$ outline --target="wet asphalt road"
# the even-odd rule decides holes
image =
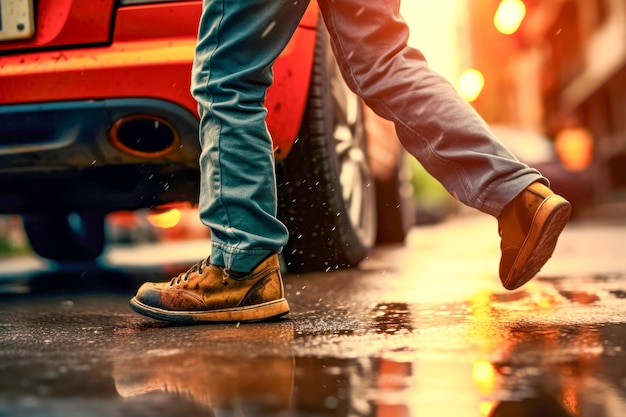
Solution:
[[[161,280],[204,255],[204,241],[152,248],[112,249],[100,264],[53,267],[30,258],[18,264],[0,260],[0,416],[395,416],[516,417],[562,416],[621,417],[626,416],[626,239],[626,211],[599,211],[567,226],[554,257],[535,280],[514,293],[503,290],[497,277],[498,241],[496,222],[487,216],[468,214],[439,225],[413,229],[404,246],[378,248],[359,269],[285,277],[285,284],[292,311],[285,319],[272,323],[176,326],[141,317],[130,310],[128,300],[143,280]]]

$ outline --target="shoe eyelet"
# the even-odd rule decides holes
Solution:
[[[177,286],[180,285],[181,282],[179,277],[176,281],[176,284]]]

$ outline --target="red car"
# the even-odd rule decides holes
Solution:
[[[24,229],[35,253],[58,262],[97,259],[106,244],[104,222],[109,212],[159,206],[176,201],[197,201],[199,182],[196,103],[189,92],[191,67],[202,1],[80,0],[0,0],[0,213],[16,213],[23,216]],[[274,141],[279,187],[279,215],[292,234],[284,255],[291,269],[327,269],[359,264],[376,241],[377,221],[374,181],[368,156],[362,103],[348,90],[337,71],[314,1],[274,67],[275,81],[267,95],[268,125]],[[378,217],[398,217],[398,206],[386,200]]]

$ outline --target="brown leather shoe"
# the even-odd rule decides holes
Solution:
[[[569,220],[571,213],[571,206],[569,202],[560,196],[555,194],[547,187],[538,182],[532,184],[516,197],[506,206],[498,218],[499,230],[502,239],[501,244],[500,278],[505,288],[511,290],[518,288],[534,277],[553,254],[559,236]]]
[[[188,271],[173,278],[169,282],[157,283],[145,283],[139,289],[136,296],[130,301],[131,308],[141,314],[160,320],[189,323],[196,322],[242,322],[266,320],[281,317],[289,312],[289,307],[284,295],[284,289],[279,264],[278,256],[274,254],[264,260],[249,274],[241,279],[234,279],[224,272],[222,268],[209,264],[209,260],[204,260],[195,265]]]

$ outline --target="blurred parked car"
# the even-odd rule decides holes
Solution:
[[[139,0],[32,0],[2,1],[0,36],[0,213],[22,214],[24,229],[33,249],[42,257],[60,261],[89,260],[99,257],[106,243],[105,220],[109,213],[158,207],[175,202],[197,202],[199,184],[196,104],[189,91],[191,65],[202,1],[198,0],[177,1]],[[364,126],[363,105],[347,88],[337,70],[316,5],[313,1],[292,39],[274,67],[275,82],[267,94],[268,126],[274,141],[279,187],[279,215],[292,234],[284,253],[290,269],[328,269],[359,264],[377,240],[377,218],[390,219],[398,216],[398,205],[377,201]],[[406,225],[397,223],[393,239],[402,240]],[[397,190],[381,198],[397,199]]]
[[[581,143],[571,145],[569,150],[564,149],[558,152],[553,141],[540,132],[501,125],[492,125],[491,128],[494,133],[512,152],[521,161],[532,167],[537,169],[550,180],[552,190],[568,199],[572,204],[575,214],[580,210],[593,204],[596,199],[596,192],[598,183],[596,169],[593,160],[593,151],[589,144]]]

